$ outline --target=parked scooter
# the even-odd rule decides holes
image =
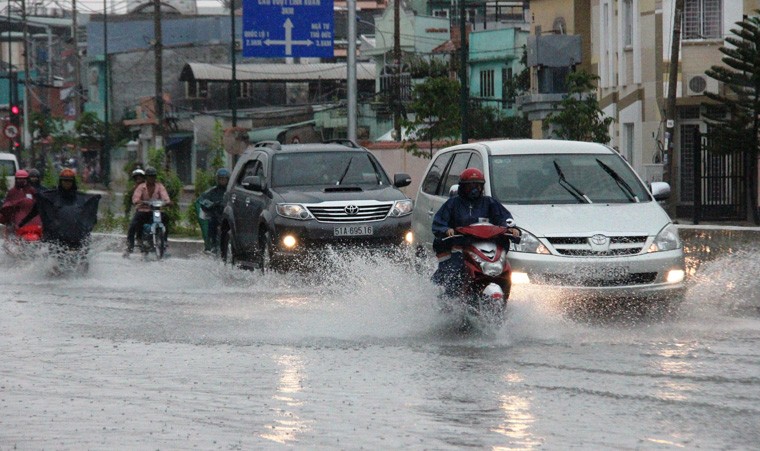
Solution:
[[[507,258],[510,242],[520,239],[510,234],[507,227],[493,225],[487,222],[480,222],[468,226],[456,228],[454,236],[441,240],[442,244],[453,251],[461,251],[464,258],[464,266],[461,274],[454,276],[459,278],[452,286],[456,287],[453,297],[445,306],[445,310],[462,313],[462,326],[467,329],[475,322],[485,322],[493,326],[499,326],[503,322],[511,287],[511,268]]]
[[[143,202],[151,207],[151,221],[143,225],[142,237],[138,245],[146,258],[150,254],[154,254],[159,261],[164,257],[166,249],[166,227],[162,220],[162,210],[165,202],[159,200],[152,200]]]

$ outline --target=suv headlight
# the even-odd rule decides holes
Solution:
[[[520,229],[521,231],[520,243],[510,242],[510,251],[543,254],[550,254],[549,250],[539,241],[537,237],[524,229]]]
[[[677,249],[681,247],[681,244],[677,228],[673,224],[669,224],[660,231],[649,248],[647,252],[657,252]]]
[[[404,200],[396,201],[390,211],[389,216],[392,217],[400,217],[408,215],[412,213],[413,207],[413,202],[409,199]]]
[[[310,220],[314,218],[308,210],[303,206],[299,204],[277,204],[276,209],[278,214],[281,216],[293,219],[302,220]]]

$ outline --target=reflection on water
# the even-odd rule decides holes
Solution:
[[[683,343],[672,343],[669,348],[660,350],[657,355],[661,358],[657,361],[661,374],[672,376],[685,376],[693,374],[694,368],[689,358],[693,355],[694,351],[693,346]],[[690,395],[696,388],[693,383],[689,383],[683,378],[675,377],[666,379],[664,383],[660,384],[656,394],[661,399],[675,401],[684,401],[689,399]]]
[[[296,355],[282,355],[276,360],[282,370],[276,392],[273,399],[283,407],[273,407],[274,421],[266,426],[270,431],[259,435],[263,438],[282,444],[296,442],[301,434],[310,430],[310,426],[314,421],[301,419],[296,411],[305,404],[295,396],[303,390],[303,381],[304,365],[300,357]]]
[[[509,438],[511,443],[517,446],[499,446],[492,448],[496,450],[521,449],[530,448],[540,446],[543,441],[539,438],[535,437],[531,431],[531,427],[536,420],[531,410],[531,402],[525,397],[512,394],[503,394],[500,398],[500,408],[504,413],[504,421],[491,431],[495,432]],[[520,383],[524,382],[524,377],[521,373],[510,372],[504,376],[504,380],[509,383]]]

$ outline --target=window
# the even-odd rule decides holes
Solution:
[[[433,17],[437,17],[448,18],[449,16],[449,10],[447,9],[433,9],[432,13]]]
[[[683,16],[683,35],[684,39],[717,39],[722,37],[722,0],[685,0]]]
[[[480,97],[494,97],[494,70],[480,70]]]
[[[452,186],[459,183],[459,176],[461,172],[467,169],[467,165],[471,155],[471,152],[463,152],[455,154],[452,164],[449,168],[442,191],[442,194],[447,196]]]
[[[243,81],[243,82],[237,81],[238,89],[238,98],[252,98],[254,94],[254,87],[253,82]]]
[[[623,45],[627,47],[632,46],[633,42],[633,0],[623,0],[622,4],[623,14],[622,18],[623,22]]]
[[[502,68],[502,99],[505,108],[511,108],[515,100],[515,92],[513,84],[513,68]]]
[[[208,81],[204,80],[198,80],[194,81],[190,81],[186,82],[186,98],[208,98]]]
[[[621,154],[628,162],[632,162],[632,160],[634,149],[634,123],[623,123],[623,148]]]
[[[436,195],[443,172],[450,159],[451,159],[452,153],[448,153],[438,157],[431,167],[430,171],[429,171],[422,184],[422,191],[428,194]]]

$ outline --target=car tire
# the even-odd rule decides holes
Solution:
[[[223,227],[220,239],[220,250],[222,259],[224,263],[233,267],[237,267],[237,260],[236,253],[234,245],[234,238],[231,231],[228,227]]]
[[[263,272],[267,272],[272,270],[275,268],[272,251],[272,243],[271,234],[267,231],[262,233],[261,233],[258,241],[254,259],[255,267]]]

